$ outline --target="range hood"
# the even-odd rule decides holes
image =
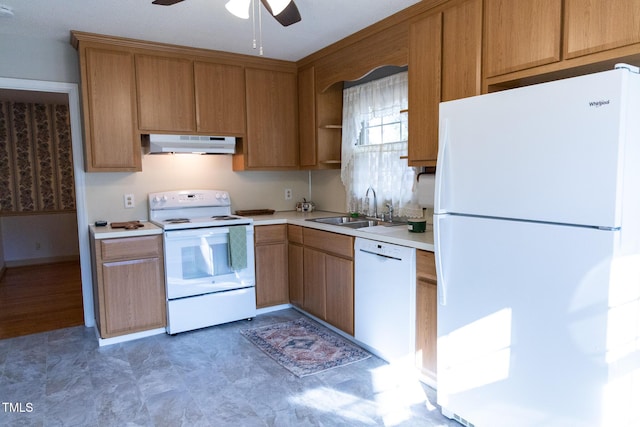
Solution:
[[[235,150],[236,137],[214,136],[182,135],[156,134],[150,134],[148,137],[150,154],[171,153],[189,153],[212,154],[233,154]]]

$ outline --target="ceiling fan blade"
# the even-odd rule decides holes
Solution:
[[[292,0],[283,11],[279,15],[274,15],[271,8],[266,0],[261,0],[261,2],[267,10],[280,24],[284,26],[288,26],[301,21],[301,16],[297,7]]]
[[[152,3],[152,4],[165,6],[170,6],[177,3],[184,1],[182,0],[154,0]]]

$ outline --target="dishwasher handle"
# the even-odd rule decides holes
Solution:
[[[388,259],[396,260],[398,261],[402,261],[402,259],[397,257],[392,256],[379,253],[360,248],[359,251],[364,253],[373,255]]]

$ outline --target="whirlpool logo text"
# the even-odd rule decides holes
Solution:
[[[610,104],[610,100],[601,100],[599,101],[593,101],[589,102],[589,106],[598,108],[604,105],[606,105]]]

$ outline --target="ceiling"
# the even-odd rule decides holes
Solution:
[[[0,16],[0,34],[57,40],[69,42],[69,30],[74,30],[223,51],[252,55],[259,55],[258,51],[252,48],[253,28],[251,19],[244,20],[231,15],[225,8],[226,0],[186,0],[171,7],[152,5],[150,0],[66,0],[62,1],[40,0],[0,0],[0,11],[3,5],[13,11],[13,16]],[[265,57],[296,61],[310,54],[420,1],[416,0],[295,0],[303,21],[284,28],[260,6],[262,13],[262,40]]]

